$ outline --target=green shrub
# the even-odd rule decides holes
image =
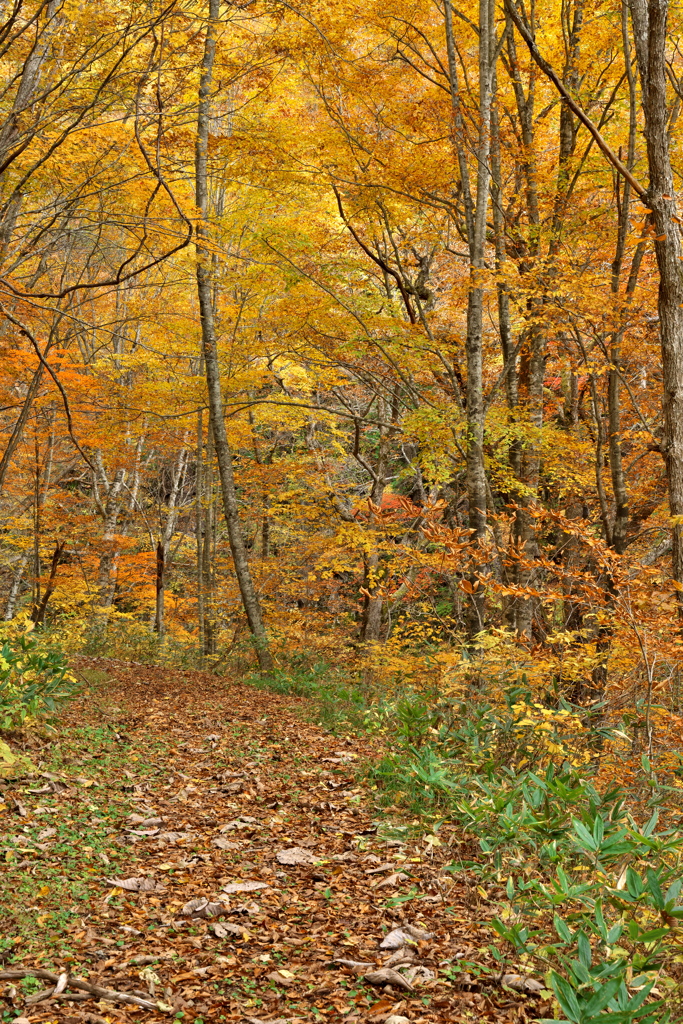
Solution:
[[[38,630],[24,634],[13,624],[5,629],[5,637],[0,652],[0,729],[10,729],[22,725],[27,721],[54,714],[60,704],[72,698],[79,689],[79,685],[75,677],[70,671],[62,650],[48,634]]]

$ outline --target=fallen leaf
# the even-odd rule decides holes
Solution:
[[[6,764],[11,765],[15,764],[16,758],[7,743],[1,740],[0,741],[0,757]]]
[[[356,961],[348,959],[336,958],[328,963],[331,966],[339,965],[347,967],[358,972],[364,972],[365,970],[374,966],[372,963]]]
[[[379,948],[386,950],[396,950],[408,944],[415,943],[416,939],[407,933],[407,931],[401,928],[396,928],[389,932],[381,942]]]
[[[365,874],[372,875],[382,873],[388,870],[393,871],[396,865],[392,862],[381,863],[378,867],[373,868],[365,870]]]
[[[229,850],[237,850],[241,849],[240,844],[229,841],[220,836],[213,839],[213,845],[219,849],[228,851]]]
[[[248,902],[250,903],[241,904],[234,908],[233,913],[244,913],[251,916],[260,913],[260,906],[254,901]]]
[[[267,980],[272,981],[277,984],[284,987],[289,987],[294,984],[294,976],[291,972],[273,971],[266,975]]]
[[[210,902],[207,898],[201,897],[190,900],[186,903],[180,912],[184,916],[189,916],[206,919],[218,916],[226,911],[227,907],[221,902]]]
[[[411,984],[415,984],[417,982],[424,982],[432,980],[436,977],[435,973],[425,966],[420,965],[416,965],[408,968],[405,972],[404,976]]]
[[[249,1017],[243,1017],[244,1021],[248,1024],[293,1024],[301,1018],[278,1018],[265,1021],[259,1018]]]
[[[507,974],[502,976],[501,980],[501,984],[510,988],[516,991],[531,993],[538,993],[544,990],[544,984],[530,977],[516,974]]]
[[[210,929],[217,938],[226,938],[230,935],[246,940],[252,937],[248,930],[241,926],[228,922],[217,922],[209,925]]]
[[[224,886],[223,887],[222,891],[228,894],[251,892],[270,887],[268,883],[251,880],[247,880],[249,881],[230,883]]]
[[[403,872],[396,872],[376,883],[374,887],[376,888],[387,887],[394,887],[407,880],[411,877]]]
[[[395,967],[401,964],[409,964],[413,962],[415,958],[415,954],[414,947],[410,946],[403,946],[392,954],[386,961],[384,965],[386,967]]]
[[[373,985],[379,986],[388,985],[393,985],[412,992],[414,988],[410,981],[397,971],[390,968],[382,968],[365,974],[364,977],[367,982]]]
[[[132,877],[125,879],[116,879],[106,878],[105,880],[109,885],[133,892],[149,892],[154,891],[160,888],[154,880],[148,877]]]
[[[376,1016],[390,1010],[393,1006],[396,1000],[392,998],[383,998],[369,1008],[368,1013],[371,1016]]]
[[[276,860],[281,864],[290,866],[305,865],[313,865],[316,859],[310,851],[300,847],[295,847],[278,851],[276,855]]]
[[[435,937],[434,933],[429,932],[412,924],[404,924],[402,927],[404,932],[408,934],[412,938],[417,941],[429,941]]]

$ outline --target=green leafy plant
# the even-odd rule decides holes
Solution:
[[[21,633],[15,627],[5,639],[0,651],[0,728],[10,729],[42,716],[54,714],[60,704],[72,698],[79,689],[79,684],[70,670],[61,648],[50,639],[49,635],[41,632]]]

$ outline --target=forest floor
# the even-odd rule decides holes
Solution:
[[[477,965],[490,960],[491,933],[484,922],[496,909],[473,873],[444,869],[463,855],[462,837],[443,824],[437,836],[376,808],[359,768],[379,754],[373,739],[329,735],[306,720],[305,701],[204,675],[99,659],[80,659],[77,666],[89,680],[89,691],[67,708],[52,739],[34,738],[26,751],[37,769],[31,776],[0,783],[0,849],[3,877],[0,893],[0,1021],[79,1022],[182,1020],[191,1024],[234,1022],[384,1021],[395,1014],[412,1022],[532,1021],[552,1014],[544,998],[515,991],[489,974],[478,978]],[[101,998],[100,989],[131,995],[149,1006],[128,1005]],[[399,950],[379,946],[390,932],[403,926],[414,932],[392,937]],[[391,955],[403,972],[377,976]],[[54,996],[56,974],[66,990]],[[18,978],[17,974],[42,971],[46,976]],[[74,977],[86,983],[79,993]]]

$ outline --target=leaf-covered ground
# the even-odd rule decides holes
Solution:
[[[0,980],[1,1020],[60,1021],[281,1021],[383,1021],[395,1014],[412,1022],[527,1021],[550,1015],[550,1006],[537,996],[519,993],[480,973],[492,935],[480,922],[493,912],[492,898],[467,871],[445,872],[444,867],[464,854],[463,839],[444,825],[435,838],[392,828],[361,784],[359,767],[375,754],[365,739],[335,737],[306,722],[301,701],[207,676],[97,659],[79,664],[91,683],[89,692],[70,707],[51,741],[37,740],[27,751],[37,769],[30,777],[1,783],[0,841],[3,875],[0,907],[3,974],[36,968],[61,977],[65,992],[53,997],[54,982],[32,977]],[[155,1004],[155,1009],[110,1002],[73,987],[71,977]],[[385,937],[401,926],[409,926],[402,936]]]

